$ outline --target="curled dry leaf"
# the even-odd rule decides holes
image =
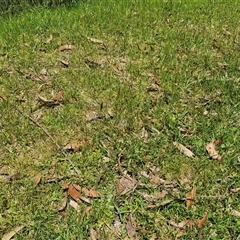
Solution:
[[[195,155],[193,155],[195,154],[183,145],[177,142],[173,142],[173,145],[177,147],[180,152],[181,152],[188,157],[193,158],[194,158]]]
[[[88,40],[93,43],[98,44],[103,44],[105,43],[101,40],[89,37],[87,37]]]
[[[96,190],[92,189],[82,188],[81,191],[87,196],[93,198],[98,198],[99,196],[98,192]]]
[[[41,181],[41,177],[42,179],[41,173],[37,173],[39,174],[36,174],[33,180],[34,186],[35,188]]]
[[[130,212],[129,218],[126,224],[126,228],[128,236],[130,239],[134,239],[133,238],[136,234],[136,222],[131,213]]]
[[[189,208],[192,204],[195,198],[196,194],[196,187],[194,186],[191,191],[186,194],[186,207]]]
[[[63,60],[60,61],[63,67],[68,68],[69,67],[69,63]]]
[[[63,150],[74,151],[72,152],[77,152],[81,150],[80,143],[80,141],[78,140],[73,140],[69,142],[63,149]]]
[[[220,160],[222,159],[222,155],[221,157],[218,152],[215,150],[215,146],[217,146],[213,143],[209,143],[206,145],[206,149],[208,153],[211,158],[216,160]]]
[[[3,101],[7,101],[7,99],[6,95],[0,95],[0,97]]]
[[[58,212],[64,211],[66,208],[67,207],[68,195],[66,194],[62,200],[61,204],[62,205],[57,207]]]
[[[62,98],[63,94],[63,91],[59,91],[53,98],[56,102],[57,101]]]
[[[126,175],[122,177],[118,182],[116,189],[118,194],[123,195],[131,191],[136,187],[137,181],[133,178],[132,178],[128,175]]]
[[[20,226],[16,227],[11,231],[3,236],[2,239],[3,240],[9,240],[18,232],[24,228],[24,226]]]
[[[101,236],[100,236],[99,232],[98,232],[91,227],[90,230],[90,240],[96,240],[100,239]]]
[[[71,184],[70,186],[69,184],[68,192],[69,196],[76,201],[79,202],[81,198],[81,194],[75,189],[77,188],[73,188],[75,187]]]
[[[66,45],[61,45],[58,49],[59,51],[72,50],[75,48],[74,45],[68,44],[64,44]]]
[[[203,228],[207,220],[208,216],[207,212],[200,221],[199,219],[198,226],[199,228]]]
[[[236,193],[240,191],[240,188],[236,188],[229,190],[234,193]]]

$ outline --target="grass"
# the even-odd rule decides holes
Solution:
[[[26,226],[15,235],[15,239],[88,239],[92,228],[100,234],[100,239],[128,239],[125,225],[131,212],[136,222],[138,239],[176,239],[181,233],[178,228],[171,225],[171,221],[178,223],[190,218],[196,222],[208,212],[208,219],[203,228],[194,227],[184,229],[182,239],[236,239],[239,235],[239,217],[231,215],[231,209],[239,210],[239,193],[232,193],[231,189],[239,188],[240,135],[239,126],[240,59],[239,54],[240,42],[239,13],[240,9],[238,1],[167,1],[118,1],[106,0],[80,2],[71,8],[60,7],[49,9],[39,6],[15,15],[1,18],[0,55],[0,95],[8,101],[0,100],[0,165],[1,183],[0,206],[0,235],[10,232],[15,226]],[[66,210],[67,216],[61,216],[56,209],[63,197],[62,185],[64,181],[97,190],[102,196],[92,201],[90,212],[84,214],[88,206],[83,202],[80,206],[80,213],[69,206]],[[50,133],[62,148],[71,140],[84,141],[81,152],[72,153],[70,157],[80,172],[81,179],[76,175],[68,161],[41,129],[15,110],[9,102],[33,118]],[[142,184],[133,191],[125,195],[116,194],[116,185],[125,172]],[[151,209],[146,208],[149,202],[143,197],[145,193],[152,195],[165,189],[168,195],[156,202],[173,199],[169,204]],[[59,91],[63,91],[63,101],[55,107],[39,106],[38,95],[49,99]],[[221,139],[217,149],[224,158],[220,161],[210,159],[205,150],[206,143]],[[193,159],[186,157],[173,145],[173,141],[179,142],[191,149],[197,157]],[[197,189],[196,200],[191,208],[186,208],[184,198],[194,185]],[[175,185],[172,189],[163,184],[152,184],[151,179],[152,171],[159,177]],[[60,52],[57,48],[63,44],[74,44],[74,50]],[[121,230],[119,236],[113,227],[117,216],[121,221]],[[40,173],[43,180],[35,187],[33,177]],[[101,39],[106,45],[92,43],[87,37]],[[40,80],[42,68],[49,73],[46,79]],[[97,112],[102,118],[91,119],[92,112]],[[64,68],[61,64],[61,60],[67,61],[70,67]],[[20,177],[9,179],[14,173],[20,173]],[[118,159],[122,165],[122,173],[117,166]],[[49,43],[45,43],[51,34],[53,38]]]

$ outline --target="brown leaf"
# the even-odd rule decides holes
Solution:
[[[15,227],[12,231],[4,235],[3,234],[2,240],[9,240],[18,232],[24,228],[24,226],[18,226],[20,227]]]
[[[195,198],[196,194],[196,187],[194,186],[191,191],[186,194],[186,207],[189,208],[192,204]]]
[[[198,226],[199,228],[203,228],[207,220],[208,216],[207,212],[200,221],[199,219]]]
[[[5,101],[7,101],[7,99],[6,95],[0,95],[0,98]]]
[[[116,74],[121,75],[122,75],[122,72],[117,66],[110,64],[111,67]]]
[[[91,227],[90,230],[90,240],[96,240],[100,239],[101,236],[100,236],[99,232],[98,232]]]
[[[195,156],[193,152],[192,152],[187,148],[183,145],[177,142],[173,142],[173,145],[177,147],[180,152],[181,152],[188,157],[193,158],[195,157],[193,156]]]
[[[118,182],[116,189],[118,194],[123,195],[131,191],[135,188],[137,183],[135,179],[132,178],[128,175],[126,175],[122,177]]]
[[[66,208],[67,207],[68,195],[66,194],[62,200],[61,204],[62,205],[57,207],[58,212],[64,211]]]
[[[76,189],[77,188],[73,188],[75,187],[71,184],[70,186],[69,184],[68,192],[69,196],[75,200],[75,201],[79,202],[82,196],[81,195]]]
[[[105,43],[101,40],[93,38],[87,37],[88,40],[93,43],[98,44],[103,44]]]
[[[190,219],[186,219],[188,220],[184,220],[178,223],[173,222],[175,221],[170,221],[169,224],[180,229],[184,229],[189,228],[191,229],[196,225],[194,221]]]
[[[130,239],[134,239],[133,238],[136,234],[136,222],[131,213],[130,212],[129,218],[126,224],[126,228],[128,236]]]
[[[84,192],[85,195],[92,198],[98,198],[99,196],[98,192],[97,191],[92,189],[82,188],[81,191]]]
[[[72,152],[77,152],[81,150],[80,143],[80,141],[78,140],[73,140],[69,142],[63,149],[63,150],[74,151]]]
[[[10,181],[17,180],[21,179],[20,178],[20,174],[21,173],[17,172],[13,174],[9,177],[9,179]]]
[[[67,191],[69,187],[68,183],[64,181],[62,185],[62,189],[65,191],[66,189]]]
[[[63,93],[63,91],[59,91],[54,97],[53,99],[56,101],[58,101],[61,97],[62,99]]]
[[[222,143],[222,140],[218,139],[213,142],[215,146],[216,146]]]
[[[79,205],[76,201],[72,200],[70,200],[69,203],[69,205],[75,209],[78,213],[80,213],[80,209]]]
[[[219,154],[215,149],[215,144],[213,143],[209,143],[206,145],[206,149],[209,155],[212,159],[221,160],[222,158],[223,157],[219,155]]]
[[[55,105],[58,103],[53,100],[48,100],[48,99],[43,97],[38,94],[38,98],[40,102],[44,105]]]
[[[34,187],[35,187],[40,183],[41,179],[42,178],[41,173],[37,173],[39,174],[36,174],[33,180]]]
[[[64,44],[66,45],[61,45],[58,49],[59,51],[72,50],[75,48],[74,45],[68,44]]]

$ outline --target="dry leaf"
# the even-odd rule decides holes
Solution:
[[[240,211],[234,210],[236,209],[231,209],[231,215],[236,217],[240,217]]]
[[[90,240],[96,240],[100,239],[100,235],[99,232],[98,232],[91,227],[90,230]]]
[[[50,36],[45,42],[47,44],[51,42],[53,38],[52,33]]]
[[[195,227],[195,222],[193,220],[189,219],[185,220],[184,220],[178,223],[176,223],[173,221],[168,222],[171,224],[169,225],[171,225],[178,228],[183,229],[189,228],[191,229],[194,225]]]
[[[0,98],[5,101],[7,101],[7,99],[6,95],[0,95]]]
[[[58,206],[57,211],[58,209],[58,212],[64,211],[66,209],[67,205],[68,197],[67,193],[63,199],[62,198],[61,206]]]
[[[173,199],[169,199],[171,200],[166,200],[156,204],[151,204],[147,205],[147,208],[151,208],[149,209],[153,208],[157,208],[162,207],[167,205],[173,201]]]
[[[65,191],[66,189],[67,191],[69,187],[68,183],[64,181],[62,185],[62,189]]]
[[[58,101],[61,97],[62,99],[63,93],[63,91],[59,91],[54,97],[53,99],[56,101]]]
[[[81,217],[80,222],[82,222],[82,221],[87,214],[89,213],[92,208],[93,207],[87,206],[84,210],[82,214],[81,213]]]
[[[121,75],[122,75],[122,71],[117,67],[114,65],[110,64],[111,67],[116,74]]]
[[[17,180],[20,179],[20,174],[21,173],[17,172],[13,174],[9,177],[9,181]]]
[[[212,159],[221,160],[222,158],[223,157],[219,155],[219,154],[215,149],[215,144],[213,143],[209,143],[206,145],[206,149],[209,155]]]
[[[177,147],[179,150],[181,152],[188,157],[193,158],[195,156],[193,152],[192,152],[187,148],[183,145],[177,142],[173,142],[173,145]]]
[[[75,209],[78,213],[80,213],[80,209],[79,205],[76,201],[72,200],[70,200],[69,203],[69,205]]]
[[[79,202],[82,196],[81,195],[74,187],[72,184],[70,186],[69,184],[68,192],[69,196],[75,200],[75,201]]]
[[[240,188],[236,188],[229,190],[234,193],[236,193],[240,191]]]
[[[68,44],[64,44],[66,45],[61,45],[58,49],[59,51],[72,50],[75,48],[74,45]]]
[[[131,191],[135,188],[137,183],[135,179],[132,178],[128,175],[126,175],[122,177],[118,182],[116,189],[118,194],[123,195]]]
[[[73,140],[69,142],[63,149],[63,150],[74,151],[72,152],[77,152],[81,150],[80,145],[80,141],[78,140]]]
[[[87,37],[88,40],[93,43],[98,44],[103,44],[105,43],[101,40],[93,38]]]
[[[69,68],[69,63],[63,60],[59,61],[61,62],[62,66],[67,68],[68,66]]]
[[[120,228],[122,228],[122,224],[118,216],[115,218],[115,219],[114,223],[112,227],[113,231],[114,231],[115,235],[120,236],[121,234],[122,229]]]
[[[134,239],[133,238],[136,234],[136,222],[131,213],[130,212],[129,218],[126,224],[126,228],[128,236],[130,239]]]
[[[18,232],[25,227],[23,226],[18,226],[20,227],[15,227],[12,231],[4,235],[3,234],[2,240],[9,240]]]
[[[40,183],[41,179],[42,178],[41,173],[37,173],[39,174],[36,174],[33,180],[34,187],[35,187]]]
[[[196,194],[196,187],[194,186],[191,191],[186,194],[186,207],[189,208],[192,204],[195,198]]]
[[[200,221],[199,219],[198,226],[199,228],[203,228],[207,220],[208,216],[207,212]]]
[[[99,196],[98,192],[97,191],[92,189],[82,188],[81,191],[87,196],[93,198],[98,198]]]

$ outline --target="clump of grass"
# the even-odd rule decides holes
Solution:
[[[15,235],[16,239],[87,239],[93,230],[100,234],[100,239],[125,239],[129,233],[125,227],[131,213],[137,224],[136,230],[140,239],[160,238],[165,239],[175,239],[182,231],[185,239],[229,239],[238,237],[239,220],[232,213],[232,209],[239,211],[238,204],[239,193],[231,191],[239,187],[239,88],[239,33],[238,18],[239,4],[232,0],[227,3],[206,1],[197,3],[164,2],[134,3],[127,1],[80,2],[70,9],[62,5],[55,8],[46,8],[39,6],[2,20],[0,42],[0,130],[1,154],[0,172],[2,187],[0,198],[1,215],[0,220],[1,236],[20,224],[26,227]],[[62,186],[64,182],[77,184],[90,189],[97,189],[101,197],[93,201],[90,211],[82,202],[79,212],[68,206],[64,218],[56,210],[64,195]],[[81,152],[74,152],[69,155],[80,172],[81,178],[76,175],[69,163],[43,131],[12,107],[8,102],[33,118],[50,133],[59,145],[63,147],[71,140],[78,140],[81,144]],[[138,186],[126,195],[117,194],[116,187],[122,176],[126,173],[138,182]],[[178,229],[170,224],[190,219],[196,222],[207,212],[209,217],[202,230],[197,227]],[[222,161],[211,160],[205,150],[206,143],[221,139],[218,150],[223,157]],[[60,90],[64,92],[60,103],[50,107],[39,102],[39,96],[52,100]],[[173,141],[180,142],[194,152],[197,158],[187,158],[173,145]],[[198,191],[192,208],[186,208],[184,198],[194,185]],[[150,208],[146,195],[152,196],[166,190],[166,196],[154,203],[156,207]],[[73,45],[74,49],[67,51],[58,51],[59,45]],[[35,186],[33,179],[39,172],[43,180]],[[118,236],[114,227],[117,223],[121,225]],[[172,200],[161,205],[164,200]]]

